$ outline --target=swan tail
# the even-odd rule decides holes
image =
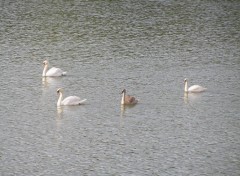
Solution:
[[[67,72],[62,72],[62,76],[66,76],[67,74]]]
[[[79,104],[83,104],[87,99],[84,99],[80,101]]]

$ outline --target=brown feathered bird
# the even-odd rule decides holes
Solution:
[[[135,99],[135,97],[127,95],[126,94],[126,89],[123,89],[122,93],[121,91],[122,95],[121,104],[124,105],[133,105],[138,103],[138,101],[139,100]]]

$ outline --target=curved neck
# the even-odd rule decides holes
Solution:
[[[63,96],[62,92],[59,92],[59,98],[57,102],[57,106],[61,106],[61,104]]]
[[[122,95],[121,104],[124,105],[125,99],[125,92],[123,92]]]
[[[185,85],[184,90],[186,92],[188,92],[188,83],[189,82],[185,81]]]
[[[46,72],[47,72],[48,65],[46,64],[44,67],[43,71],[42,76],[46,76]]]

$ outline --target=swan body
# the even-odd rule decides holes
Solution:
[[[121,103],[123,105],[133,105],[138,103],[138,101],[139,100],[135,99],[135,97],[127,95],[126,94],[126,90],[125,88],[122,92],[122,96]]]
[[[66,72],[64,72],[59,68],[54,67],[50,69],[47,71],[48,66],[49,64],[47,60],[46,60],[43,62],[44,66],[44,67],[42,75],[44,77],[48,76],[46,77],[57,77],[61,76],[66,75]]]
[[[205,91],[207,88],[201,87],[203,86],[195,85],[194,85],[188,88],[188,80],[186,79],[184,79],[185,88],[184,91],[188,93],[192,92],[193,93],[197,93]]]
[[[57,90],[58,95],[59,93],[59,98],[57,104],[57,106],[61,106],[62,105],[67,106],[80,105],[84,103],[87,99],[82,99],[76,96],[71,96],[67,97],[63,100],[62,101],[63,97],[63,91],[61,88]]]

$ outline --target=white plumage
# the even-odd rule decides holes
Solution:
[[[49,64],[47,60],[46,60],[43,62],[44,66],[43,72],[42,76],[52,77],[56,77],[66,75],[66,72],[64,72],[59,68],[53,67],[47,71],[48,66]]]
[[[186,78],[184,81],[185,86],[185,90],[184,88],[185,92],[191,93],[189,92],[196,93],[202,92],[208,89],[198,85],[194,85],[188,88],[188,81]]]
[[[66,105],[70,106],[75,105],[80,105],[84,103],[87,99],[82,99],[79,97],[75,96],[71,96],[67,97],[63,100],[62,101],[63,97],[63,91],[61,88],[57,90],[58,95],[59,93],[59,98],[57,104],[57,106]]]

